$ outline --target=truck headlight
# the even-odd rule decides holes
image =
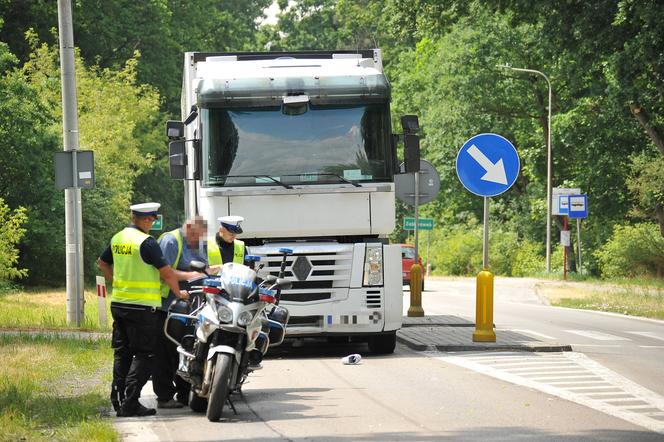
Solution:
[[[366,248],[365,255],[364,272],[363,285],[370,286],[383,285],[383,265],[382,244],[376,245],[367,245]]]

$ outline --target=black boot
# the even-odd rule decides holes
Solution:
[[[117,413],[117,417],[131,417],[136,416],[138,417],[151,416],[156,414],[156,409],[152,408],[148,408],[137,402],[133,407],[126,403],[123,404],[121,408]]]

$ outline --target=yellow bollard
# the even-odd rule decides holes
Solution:
[[[422,268],[417,262],[411,267],[410,276],[410,306],[407,313],[407,317],[424,317],[424,312],[421,303],[422,274]]]
[[[473,334],[473,342],[496,342],[496,336],[493,327],[493,274],[486,269],[478,273],[477,279],[476,296],[476,328]]]

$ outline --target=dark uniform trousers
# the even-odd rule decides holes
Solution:
[[[131,411],[137,407],[142,388],[150,378],[154,356],[154,351],[158,336],[159,328],[159,311],[151,307],[136,305],[116,303],[111,303],[111,311],[113,319],[112,346],[114,354],[113,379],[111,397],[114,406],[119,402],[124,410]]]
[[[167,315],[167,312],[159,310],[157,313],[159,324],[159,334],[155,351],[155,360],[153,366],[153,377],[152,375],[153,388],[158,401],[167,401],[173,398],[177,392],[177,401],[184,403],[188,401],[190,386],[186,381],[176,374],[176,372],[179,362],[179,356],[176,345],[166,337],[163,331]]]

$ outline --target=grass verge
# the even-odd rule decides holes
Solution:
[[[67,298],[66,289],[46,289],[34,288],[30,289],[14,290],[0,294],[0,301],[4,307],[0,311],[0,327],[5,328],[58,329],[72,329],[92,331],[102,331],[107,332],[111,330],[110,300],[106,299],[107,326],[101,326],[98,317],[98,303],[96,292],[86,289],[84,293],[85,301],[84,308],[85,316],[80,328],[68,325],[66,312]]]
[[[655,284],[649,284],[641,286],[613,283],[591,283],[539,284],[537,290],[539,295],[546,297],[552,305],[564,307],[613,312],[628,315],[659,319],[664,319],[664,289]]]
[[[43,336],[20,335],[16,336],[0,336],[0,427],[0,441],[28,440],[33,441],[114,441],[119,439],[109,415],[108,386],[111,380],[112,351],[109,340],[87,340],[65,339]]]

